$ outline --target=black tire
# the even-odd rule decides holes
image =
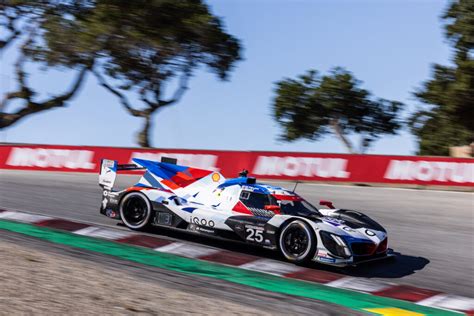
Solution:
[[[121,219],[125,225],[129,228],[133,230],[143,230],[149,225],[152,213],[152,207],[150,202],[146,196],[139,192],[131,192],[122,198],[120,205],[120,215]]]
[[[279,235],[279,248],[281,253],[288,261],[296,263],[302,263],[310,261],[315,255],[317,243],[316,237],[311,227],[305,222],[301,220],[294,220],[283,227]]]

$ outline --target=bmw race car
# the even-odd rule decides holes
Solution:
[[[238,178],[226,179],[218,172],[177,165],[176,160],[164,157],[161,162],[133,158],[133,164],[119,165],[117,161],[102,159],[99,179],[99,183],[103,189],[103,197],[100,212],[108,217],[121,220],[131,230],[142,230],[149,226],[168,227],[222,239],[234,240],[278,251],[290,262],[300,263],[312,261],[340,267],[356,265],[363,262],[388,258],[387,232],[382,226],[364,214],[353,210],[335,209],[329,201],[320,201],[327,209],[318,209],[295,192],[276,186],[260,183],[243,172]],[[117,191],[113,189],[118,170],[145,170],[144,174],[136,184],[124,190]]]

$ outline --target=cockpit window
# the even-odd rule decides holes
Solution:
[[[247,191],[242,191],[240,195],[240,201],[246,206],[250,208],[263,209],[267,205],[276,205],[276,201],[277,200],[273,201],[274,199],[271,195],[267,194],[258,193]]]
[[[302,199],[302,200],[295,201],[289,200],[278,200],[277,202],[281,209],[281,214],[292,215],[304,216],[311,215],[316,215],[321,216],[321,214],[317,209],[317,208],[312,205],[308,202]]]

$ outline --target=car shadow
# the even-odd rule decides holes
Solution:
[[[391,279],[401,278],[415,273],[425,268],[430,262],[427,258],[408,255],[397,252],[390,252],[395,256],[390,259],[365,263],[354,267],[341,268],[319,265],[319,263],[317,269],[334,272],[354,277],[377,278],[386,278]]]
[[[353,267],[340,268],[312,262],[300,266],[319,270],[342,274],[347,276],[373,278],[399,278],[413,274],[425,268],[430,262],[427,258],[403,254],[389,249],[390,253],[395,256],[391,259],[369,262]],[[179,231],[172,229],[151,227],[145,232],[157,236],[164,236],[178,240],[193,242],[208,246],[230,251],[237,252],[262,258],[265,258],[287,262],[278,252],[236,241],[220,239],[196,234],[186,231]]]

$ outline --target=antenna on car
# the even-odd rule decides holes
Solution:
[[[300,181],[296,181],[295,184],[295,185],[292,191],[294,193],[296,189],[299,182]]]
[[[249,170],[244,169],[239,173],[239,177],[243,177],[245,178],[247,177],[249,172],[247,171]]]

